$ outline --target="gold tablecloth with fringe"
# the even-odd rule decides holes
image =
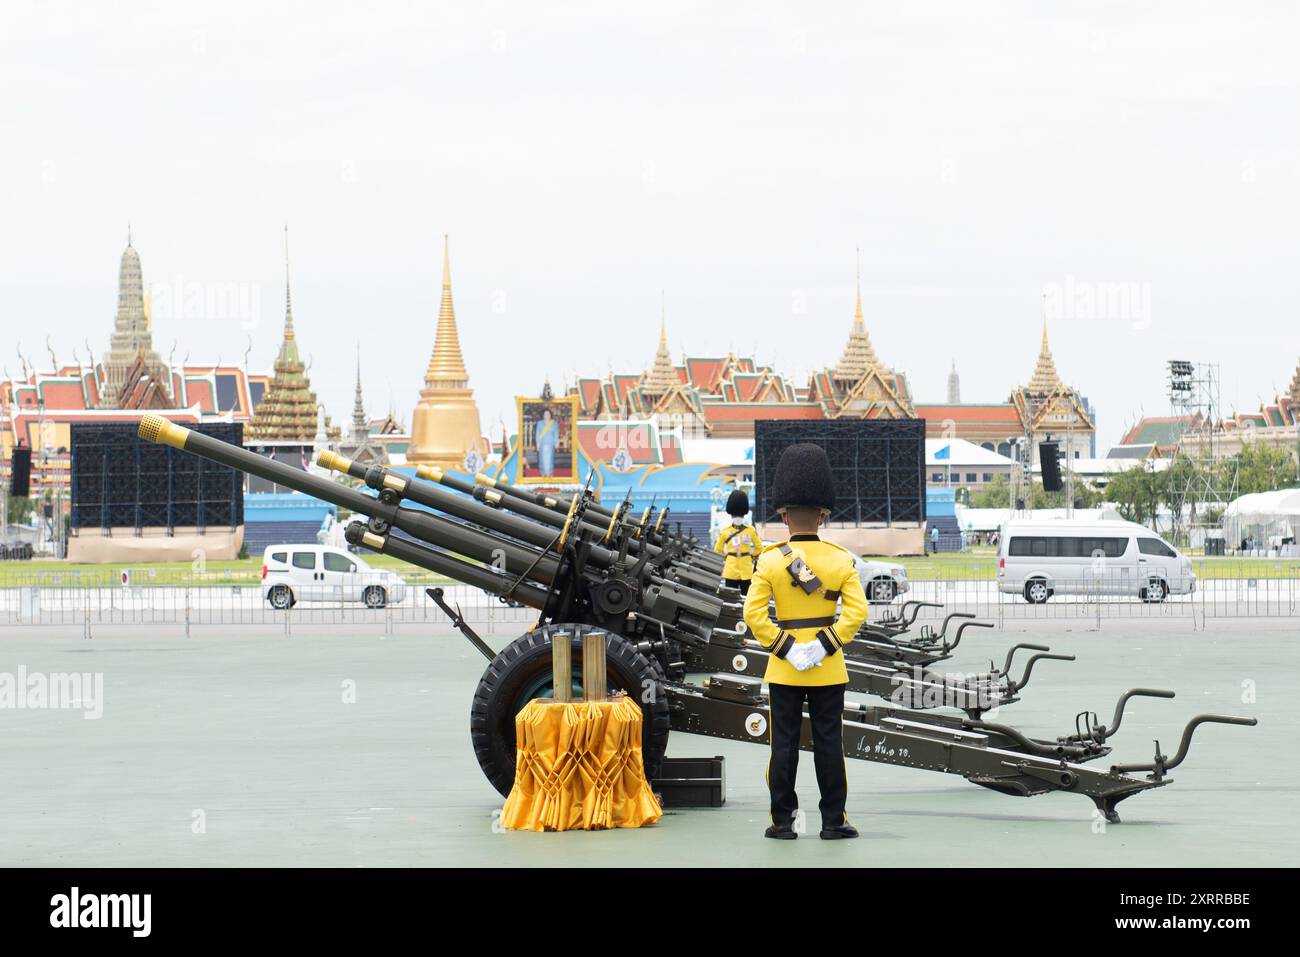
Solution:
[[[534,699],[516,716],[516,777],[500,818],[504,828],[543,831],[640,827],[657,822],[663,813],[645,777],[642,753],[642,716],[640,708],[626,695],[601,702],[559,703],[544,699]]]

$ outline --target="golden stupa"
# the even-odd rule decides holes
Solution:
[[[430,464],[446,468],[463,469],[467,452],[479,445],[481,438],[479,413],[470,388],[459,342],[452,297],[448,245],[444,236],[444,270],[441,300],[434,346],[425,374],[425,383],[412,417],[411,442],[406,455],[407,461],[414,464]]]

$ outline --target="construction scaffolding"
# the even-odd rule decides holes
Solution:
[[[1167,388],[1175,429],[1170,467],[1167,471],[1173,540],[1178,546],[1207,547],[1207,540],[1221,539],[1221,517],[1228,503],[1238,496],[1238,460],[1221,448],[1216,449],[1216,432],[1220,418],[1220,369],[1218,363],[1203,363],[1171,359],[1168,364]]]

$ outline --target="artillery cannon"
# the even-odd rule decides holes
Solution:
[[[495,654],[437,587],[427,594],[489,661],[473,697],[470,734],[481,769],[503,795],[514,781],[514,716],[530,699],[550,693],[551,643],[568,640],[576,648],[596,628],[606,636],[609,687],[632,695],[643,712],[643,753],[649,778],[656,777],[670,730],[759,743],[766,741],[768,703],[759,677],[766,652],[747,638],[738,594],[720,587],[711,552],[689,538],[669,533],[647,512],[631,519],[626,502],[613,509],[598,505],[587,491],[564,498],[539,495],[481,476],[473,482],[444,471],[425,469],[421,479],[323,453],[319,463],[365,482],[373,496],[147,414],[138,434],[331,502],[367,518],[347,525],[348,543],[395,557],[540,612],[537,626]],[[1157,751],[1152,762],[1096,768],[1084,763],[1106,755],[1128,699],[1136,694],[1172,698],[1172,692],[1134,689],[1121,698],[1112,726],[1099,725],[1092,714],[1077,716],[1075,733],[1049,741],[1032,739],[1007,726],[982,720],[988,709],[1014,701],[1038,659],[1071,659],[1031,644],[1013,647],[1003,668],[957,681],[926,669],[951,655],[966,628],[989,626],[964,620],[949,641],[947,626],[962,615],[950,615],[937,634],[923,626],[919,637],[906,636],[919,608],[871,626],[847,648],[851,690],[890,698],[897,707],[845,706],[845,756],[953,774],[1002,793],[1025,796],[1057,791],[1084,794],[1113,822],[1117,803],[1132,794],[1171,783],[1165,773],[1185,758],[1193,730],[1203,723],[1256,724],[1253,718],[1200,714],[1189,723],[1173,760]],[[1011,659],[1018,650],[1037,651],[1018,680],[1010,678]],[[701,686],[685,682],[687,671],[701,668],[715,672]],[[965,710],[966,717],[937,714],[939,706]],[[805,718],[804,747],[812,741]]]

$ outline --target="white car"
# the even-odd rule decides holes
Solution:
[[[1170,595],[1185,595],[1195,592],[1196,580],[1191,561],[1146,527],[1127,521],[1021,521],[1004,523],[999,534],[997,581],[1001,593],[1022,595],[1028,603],[1040,604],[1057,594],[1108,595],[1131,596],[1147,602],[1162,602]]]
[[[855,556],[855,566],[869,602],[876,604],[887,604],[893,601],[897,595],[907,592],[910,587],[905,566],[898,564]]]
[[[270,546],[265,549],[262,570],[262,589],[265,598],[274,609],[287,609],[300,601],[358,602],[375,609],[403,601],[407,585],[392,571],[373,569],[357,556],[339,548],[304,544]]]

